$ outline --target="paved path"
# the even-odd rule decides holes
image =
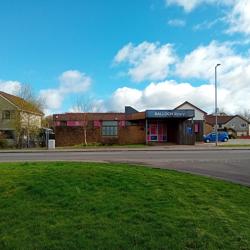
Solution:
[[[85,161],[108,162],[121,162],[141,164],[159,168],[173,169],[181,171],[216,177],[219,178],[250,186],[250,150],[181,150],[183,151],[175,150],[158,150],[160,151],[152,150],[124,150],[104,151],[90,152],[92,151],[62,152],[58,151],[54,152],[31,152],[27,153],[19,152],[0,152],[0,162],[21,161]]]

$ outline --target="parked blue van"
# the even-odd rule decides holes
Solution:
[[[214,132],[210,133],[206,135],[203,136],[204,143],[205,142],[215,142],[216,140],[216,134],[217,133]],[[226,132],[218,132],[218,141],[223,142],[224,142],[228,141],[229,137],[228,133]]]

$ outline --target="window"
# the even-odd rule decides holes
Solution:
[[[6,120],[10,120],[11,114],[11,112],[7,110],[4,110],[2,113],[2,119]]]
[[[67,121],[60,121],[60,126],[67,126]]]
[[[241,126],[242,128],[246,128],[247,124],[246,123],[242,123]]]
[[[3,138],[6,139],[14,139],[15,138],[14,133],[14,131],[12,130],[3,130],[1,131],[0,132],[0,136],[1,134]]]
[[[118,122],[116,121],[103,121],[102,124],[102,136],[117,136],[118,134]]]
[[[194,128],[196,134],[197,133],[199,132],[199,124],[197,123],[195,123],[195,130]]]

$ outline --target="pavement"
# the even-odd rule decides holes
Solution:
[[[112,147],[107,148],[83,149],[64,149],[47,151],[45,150],[39,150],[33,151],[29,150],[23,151],[4,151],[0,152],[0,162],[31,161],[71,161],[94,162],[118,162],[144,165],[156,168],[169,169],[201,175],[209,176],[226,180],[248,186],[250,186],[250,148],[221,148],[211,144],[201,144],[203,145],[189,146],[159,146],[136,148],[116,148]]]
[[[223,142],[222,145],[250,145],[250,139],[230,139],[226,142]]]
[[[0,153],[18,153],[23,152],[21,153],[52,152],[100,152],[123,151],[206,151],[211,150],[209,151],[238,150],[250,150],[250,142],[244,145],[247,146],[242,146],[245,144],[240,143],[241,146],[238,146],[240,144],[234,143],[235,144],[227,143],[219,143],[217,147],[216,147],[215,143],[199,143],[195,145],[175,145],[153,146],[131,147],[121,146],[108,146],[80,148],[68,147],[61,147],[53,149],[49,149],[44,148],[34,149],[31,148],[27,149],[0,149]]]

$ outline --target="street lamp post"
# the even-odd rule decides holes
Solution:
[[[215,67],[215,125],[216,141],[216,147],[218,144],[218,113],[217,98],[217,67],[218,67],[222,64],[217,64]]]

